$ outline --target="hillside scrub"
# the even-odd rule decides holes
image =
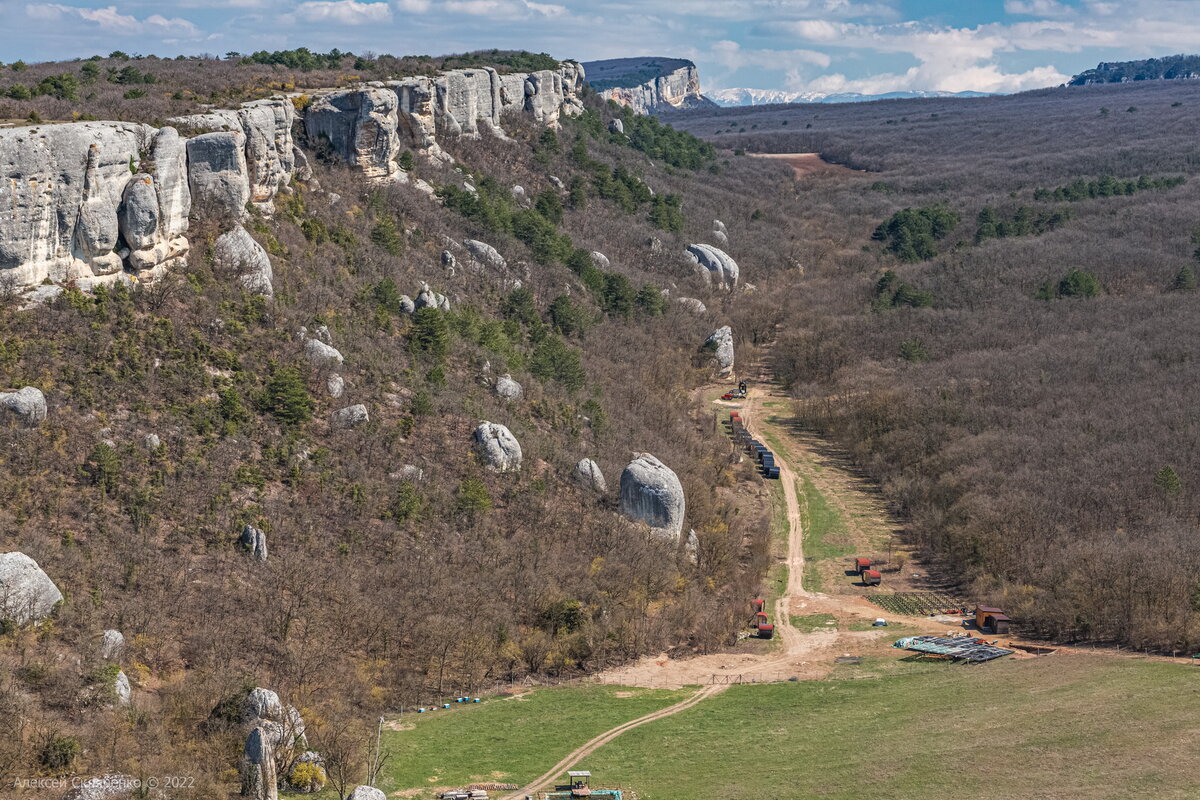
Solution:
[[[710,137],[724,152],[821,153],[825,159],[871,172],[801,180],[794,219],[776,221],[782,231],[803,231],[804,275],[757,276],[756,284],[785,312],[773,355],[776,373],[791,387],[800,421],[845,444],[864,473],[875,479],[932,567],[974,600],[1003,606],[1024,634],[1191,652],[1200,651],[1200,551],[1194,546],[1200,476],[1200,429],[1190,411],[1200,369],[1187,343],[1199,333],[1194,289],[1200,198],[1194,124],[1200,85],[1183,81],[1046,89],[1007,97],[710,110],[672,116],[672,124]],[[881,220],[899,220],[919,262],[870,245]],[[940,207],[973,221],[938,241],[916,210]],[[735,327],[754,323],[748,305],[733,315]],[[1178,481],[1155,481],[1168,464]],[[1106,114],[1103,109],[1131,107],[1138,113]],[[1055,213],[1076,196],[1067,219]],[[896,242],[885,224],[885,244]]]
[[[768,563],[762,521],[732,504],[729,447],[680,400],[708,376],[691,362],[711,323],[670,301],[678,295],[702,298],[715,315],[757,299],[709,290],[683,256],[687,243],[702,240],[734,191],[774,171],[756,164],[717,173],[671,168],[622,143],[567,125],[556,151],[530,119],[504,121],[513,138],[445,141],[463,171],[491,188],[479,192],[512,228],[436,203],[410,186],[371,186],[352,170],[313,161],[323,193],[298,181],[279,199],[273,220],[254,215],[247,227],[273,256],[275,300],[248,295],[210,252],[221,225],[197,215],[191,222],[191,262],[157,282],[66,292],[52,302],[21,312],[11,297],[0,312],[0,383],[41,387],[52,410],[40,429],[1,425],[3,550],[30,554],[68,596],[51,624],[0,635],[0,764],[6,774],[34,774],[59,738],[76,743],[65,771],[87,775],[137,767],[151,774],[196,774],[195,798],[228,792],[245,734],[235,712],[249,687],[268,686],[304,713],[313,750],[358,754],[362,723],[387,710],[522,679],[556,681],[664,650],[707,653],[731,644]],[[594,458],[614,483],[633,452],[652,452],[678,474],[700,543],[695,562],[616,514],[616,499],[578,491],[570,473],[581,457]],[[679,231],[656,228],[645,201],[634,215],[598,193],[579,209],[561,195],[524,210],[496,200],[518,183],[539,199],[554,186],[548,176],[589,183],[601,168],[574,163],[580,144],[589,162],[678,198]],[[100,664],[95,638],[105,627],[121,629],[127,644],[122,663],[134,686],[134,711],[91,705],[89,677]],[[471,441],[482,419],[509,427],[524,452],[520,472],[486,470]],[[764,272],[785,266],[787,256],[766,240],[767,221],[749,226],[730,254]],[[482,237],[504,254],[509,270],[473,265],[461,241]],[[414,172],[439,187],[463,189],[464,173],[417,157]],[[451,310],[403,311],[423,280],[449,297]],[[303,341],[323,329],[345,361],[313,364]],[[236,545],[246,524],[264,533],[270,558],[256,562]],[[330,416],[360,402],[370,421],[340,429]],[[524,387],[519,401],[502,400],[491,387],[506,372]],[[592,249],[607,254],[607,269],[574,269]],[[459,260],[453,274],[440,260],[446,248]],[[345,394],[329,396],[334,371]],[[571,249],[542,246],[569,237]]]

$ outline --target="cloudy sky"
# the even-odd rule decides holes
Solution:
[[[1200,0],[741,0],[374,0],[64,0],[60,2],[0,1],[0,59],[36,61],[87,56],[116,49],[158,55],[240,52],[298,47],[432,55],[491,47],[545,51],[561,58],[591,59],[641,55],[685,57],[697,61],[705,89],[743,87],[800,91],[851,91],[874,93],[909,89],[1006,92],[1057,84],[1098,62],[1200,51]]]

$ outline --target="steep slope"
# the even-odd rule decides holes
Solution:
[[[3,551],[25,553],[64,595],[54,614],[35,628],[5,622],[0,637],[0,761],[6,773],[190,775],[196,797],[228,793],[245,742],[247,780],[290,775],[307,747],[361,781],[367,742],[380,711],[472,692],[512,678],[572,675],[666,649],[714,649],[729,641],[740,622],[740,600],[755,591],[766,558],[761,521],[737,512],[724,465],[729,450],[679,403],[710,372],[700,346],[732,308],[755,298],[710,284],[686,255],[689,244],[711,241],[714,217],[744,181],[775,173],[763,164],[729,175],[708,146],[646,118],[627,118],[637,142],[608,132],[607,107],[598,102],[552,121],[526,77],[517,103],[502,72],[468,68],[487,94],[460,93],[456,76],[433,109],[436,148],[418,146],[414,82],[312,97],[283,129],[254,123],[263,104],[220,112],[183,132],[190,197],[188,256],[149,276],[121,265],[109,280],[64,280],[58,296],[27,308],[10,282],[0,314],[0,387],[25,387],[46,400],[43,417],[18,404],[2,409]],[[687,502],[677,542],[619,515],[614,492],[579,486],[575,467],[586,457],[614,484],[633,453],[651,453],[676,475]],[[138,150],[114,155],[95,196],[102,220],[117,219],[115,244],[133,244],[141,214],[172,196],[165,172]],[[752,228],[729,227],[728,259],[741,261],[744,279],[767,274],[782,264]],[[50,216],[77,242],[79,198],[60,193]],[[307,115],[323,108],[346,124],[309,127]],[[208,189],[246,204],[196,202]]]

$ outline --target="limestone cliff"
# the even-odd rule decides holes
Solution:
[[[583,111],[580,97],[584,76],[583,69],[576,62],[563,62],[557,70],[502,75],[492,68],[455,69],[431,78],[420,76],[398,81],[380,82],[364,87],[331,92],[318,98],[305,112],[305,130],[310,146],[327,149],[347,164],[357,166],[369,177],[378,179],[402,176],[396,158],[406,149],[432,157],[444,157],[437,140],[445,136],[477,136],[487,133],[504,138],[502,115],[510,110],[529,113],[540,123],[556,127],[562,115],[575,115]]]
[[[689,60],[652,57],[603,60],[584,63],[589,83],[602,97],[632,108],[638,114],[653,114],[670,110],[716,106],[701,91],[700,81],[696,65]]]
[[[124,278],[154,278],[186,257],[190,246],[186,235],[193,210],[226,219],[227,230],[246,217],[248,203],[269,216],[278,194],[290,192],[292,177],[310,178],[305,156],[292,139],[297,113],[291,98],[278,97],[174,119],[161,129],[139,123],[102,121],[38,125],[0,130],[0,163],[9,179],[0,184],[0,281],[11,288],[28,289],[43,283],[77,282],[83,288]],[[504,113],[528,113],[544,125],[556,126],[561,116],[580,113],[584,73],[576,62],[563,62],[557,70],[502,75],[490,68],[466,69],[322,94],[305,112],[303,123],[310,145],[324,147],[373,179],[406,178],[395,159],[407,148],[432,157],[444,157],[437,141],[446,136],[504,135],[501,125]]]

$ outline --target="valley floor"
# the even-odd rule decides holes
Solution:
[[[832,453],[788,426],[785,403],[759,385],[741,407],[751,431],[770,445],[785,468],[773,501],[786,511],[786,531],[776,538],[779,568],[771,573],[779,596],[771,598],[779,639],[769,643],[745,641],[733,652],[677,660],[664,654],[597,676],[593,684],[548,688],[424,715],[409,715],[385,732],[385,745],[393,754],[380,785],[395,796],[427,797],[436,789],[493,781],[532,791],[536,777],[555,767],[592,770],[598,785],[633,789],[640,800],[732,800],[778,796],[797,797],[959,798],[1192,797],[1200,793],[1200,760],[1194,752],[1197,672],[1184,663],[1061,650],[1049,657],[1015,656],[977,667],[917,662],[889,646],[900,635],[948,630],[946,621],[891,615],[867,601],[843,568],[850,552],[887,552],[901,567],[887,579],[895,590],[920,589],[925,578],[899,552],[894,526],[869,486],[856,481]],[[624,725],[648,713],[656,716],[635,728]],[[890,619],[887,629],[870,626],[878,615]],[[719,391],[700,393],[707,409]],[[559,760],[591,741],[591,745],[567,762]],[[857,663],[838,663],[837,657],[857,656]]]

